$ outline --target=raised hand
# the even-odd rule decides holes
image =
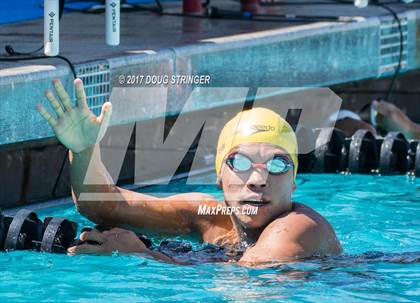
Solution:
[[[76,94],[77,104],[74,108],[71,103],[70,97],[59,80],[54,80],[53,82],[58,98],[58,100],[50,89],[44,93],[52,106],[57,116],[55,119],[41,104],[37,104],[37,108],[40,113],[47,121],[52,128],[56,136],[60,142],[73,152],[78,153],[99,142],[103,137],[108,127],[110,118],[112,111],[112,106],[110,102],[104,102],[101,113],[99,117],[95,116],[89,109],[86,101],[86,97],[82,81],[79,79],[75,79],[74,83]]]

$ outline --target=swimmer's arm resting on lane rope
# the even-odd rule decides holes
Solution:
[[[160,198],[120,188],[114,184],[101,160],[99,146],[94,145],[78,153],[70,152],[72,196],[79,211],[95,223],[107,226],[115,226],[139,228],[157,232],[174,233],[187,233],[201,230],[197,225],[198,204],[212,206],[219,203],[210,195],[199,193],[188,193],[175,195],[164,198]],[[84,181],[89,164],[89,180],[94,180],[94,184],[102,185],[85,185]],[[111,192],[113,199],[108,199]]]
[[[68,248],[67,252],[71,255],[82,254],[107,255],[111,255],[115,253],[124,254],[137,255],[140,257],[144,257],[167,263],[173,263],[182,265],[186,265],[187,263],[176,260],[158,251],[154,251],[148,248],[143,241],[141,241],[135,233],[131,231],[119,228],[114,228],[112,229],[101,232],[95,229],[83,232],[80,236],[81,243]]]

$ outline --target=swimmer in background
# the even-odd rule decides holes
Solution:
[[[335,127],[343,131],[346,137],[351,137],[358,129],[366,129],[376,136],[377,134],[375,127],[379,130],[382,130],[386,132],[393,131],[401,132],[407,139],[420,140],[420,125],[412,121],[403,111],[393,104],[382,100],[378,101],[374,100],[371,105],[372,113],[370,119],[370,123],[363,121],[359,115],[349,110],[342,110],[330,116],[330,120],[335,120]]]
[[[372,108],[377,112],[375,121],[378,127],[386,131],[397,131],[403,133],[406,138],[409,139],[420,140],[420,125],[414,122],[401,110],[393,104],[385,101],[380,101],[374,100],[372,103]]]
[[[212,195],[201,193],[186,193],[160,198],[124,189],[114,185],[101,159],[97,142],[103,137],[111,115],[111,103],[106,101],[98,118],[89,111],[81,79],[75,79],[77,106],[73,107],[69,96],[59,80],[53,81],[58,98],[49,89],[45,94],[57,114],[56,119],[40,104],[38,110],[51,126],[57,137],[70,151],[72,196],[78,211],[95,223],[105,226],[116,226],[131,229],[145,229],[153,233],[182,234],[198,233],[204,242],[224,247],[243,247],[243,252],[237,260],[241,266],[263,266],[317,256],[336,255],[341,253],[341,246],[331,225],[316,211],[300,203],[292,202],[291,195],[296,188],[297,158],[297,143],[295,134],[289,124],[273,111],[263,108],[256,108],[240,112],[224,126],[218,141],[216,160],[217,183],[224,192],[224,201],[217,201]],[[116,250],[123,253],[137,253],[167,262],[175,262],[172,258],[157,251],[152,251],[131,231],[119,227],[102,233],[96,230],[82,233],[81,240],[96,241],[99,245],[84,244],[68,248],[70,254],[110,254]],[[200,205],[212,208],[221,205],[242,209],[252,207],[258,208],[257,215],[248,215],[245,211],[228,215],[197,215]],[[119,198],[115,201],[79,200],[80,193],[103,192],[115,194]],[[87,185],[83,183],[89,165],[89,172],[99,185]]]
[[[376,136],[377,134],[376,130],[371,124],[364,121],[362,119],[359,115],[352,111],[344,109],[340,109],[337,113],[332,114],[329,119],[331,122],[335,122],[335,128],[340,129],[344,134],[348,138],[352,136],[356,131],[360,129],[364,129],[369,131]]]

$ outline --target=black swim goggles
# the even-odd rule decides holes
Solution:
[[[254,163],[246,156],[240,153],[233,153],[227,157],[225,163],[235,172],[241,172],[239,173],[248,172],[252,168],[265,168],[270,174],[274,175],[278,175],[283,174],[287,172],[293,168],[293,164],[288,158],[283,155],[276,155],[271,159],[264,163]]]

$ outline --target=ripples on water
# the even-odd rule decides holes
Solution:
[[[420,282],[419,181],[400,176],[393,177],[326,175],[304,175],[298,181],[298,189],[294,195],[294,200],[304,203],[314,208],[327,218],[334,227],[346,253],[338,257],[308,260],[262,269],[250,269],[231,264],[200,264],[188,266],[171,265],[132,256],[117,256],[111,257],[54,255],[28,252],[14,252],[0,255],[0,302],[65,302],[172,302],[176,301],[191,302],[271,302],[275,301],[296,302],[420,302]],[[41,216],[46,215],[64,216],[79,222],[81,226],[90,224],[72,208],[49,211],[39,212]],[[195,237],[186,238],[195,250],[202,246]],[[202,186],[203,190],[209,191],[221,198],[221,194],[214,187]],[[184,187],[180,184],[173,184],[171,190],[181,192]]]

